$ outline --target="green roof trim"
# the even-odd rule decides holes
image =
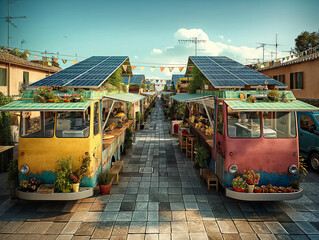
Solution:
[[[286,102],[270,102],[258,101],[255,103],[251,103],[246,101],[236,100],[225,100],[225,102],[231,109],[241,111],[318,111],[319,109],[319,108],[316,107],[306,103],[297,100]]]
[[[0,107],[0,111],[83,111],[87,109],[90,105],[92,101],[93,100],[89,100],[84,102],[54,103],[44,103],[34,102],[31,100],[18,100],[5,105]]]
[[[185,102],[198,100],[204,98],[212,97],[212,94],[197,94],[199,93],[194,94],[186,93],[181,93],[183,94],[178,94],[170,97],[179,102]]]
[[[104,95],[104,97],[105,97],[116,100],[123,101],[127,102],[134,103],[141,100],[145,98],[145,96],[137,95],[139,94],[127,93],[120,93],[122,94]]]
[[[163,92],[160,94],[165,95],[175,94],[173,93],[175,92]]]

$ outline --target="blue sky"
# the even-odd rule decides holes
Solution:
[[[17,29],[11,28],[11,34],[10,46],[21,47],[20,40],[25,40],[23,48],[42,51],[56,52],[72,55],[76,53],[80,56],[107,55],[128,55],[132,65],[143,65],[143,63],[162,63],[166,64],[181,63],[186,63],[189,55],[194,55],[194,46],[190,44],[180,44],[177,39],[186,39],[197,37],[207,40],[200,48],[205,50],[200,51],[197,55],[225,55],[245,64],[247,58],[261,58],[262,54],[261,49],[256,49],[258,42],[275,43],[275,33],[278,33],[279,51],[284,51],[294,47],[294,38],[303,31],[319,31],[319,0],[270,0],[266,1],[238,0],[180,1],[166,0],[158,1],[146,0],[142,1],[68,0],[11,0],[10,11],[12,16],[27,16],[27,19],[14,19]],[[171,73],[167,70],[161,72],[158,68],[152,73],[148,67],[143,72],[147,78],[170,78]],[[0,23],[0,45],[7,45],[7,26],[3,19]],[[0,0],[0,17],[7,17],[7,0]],[[275,49],[267,46],[266,59],[270,59],[270,53]],[[140,67],[133,72],[141,73]],[[288,53],[279,53],[280,57]],[[61,63],[61,67],[67,66]],[[172,73],[180,73],[176,70]]]

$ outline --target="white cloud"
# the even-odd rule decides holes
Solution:
[[[221,39],[224,39],[224,36],[222,35],[217,36]]]
[[[228,39],[227,42],[230,43],[232,42],[231,39]]]
[[[138,59],[138,56],[134,56],[134,59]]]
[[[154,48],[155,49],[152,49],[151,53],[154,54],[161,54],[162,52],[162,50]]]

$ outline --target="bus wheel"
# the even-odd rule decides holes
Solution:
[[[317,171],[318,173],[319,171],[319,154],[315,153],[313,153],[310,157],[310,164],[313,170]]]

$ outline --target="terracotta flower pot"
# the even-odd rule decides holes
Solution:
[[[243,188],[237,187],[233,187],[233,190],[239,192],[245,192],[245,189]]]
[[[70,99],[64,99],[63,102],[70,102]]]
[[[254,191],[255,185],[248,185],[248,193],[253,193]]]
[[[54,99],[48,99],[48,102],[52,103],[53,101],[54,103]]]
[[[112,183],[108,184],[110,185],[99,185],[100,189],[101,195],[105,195],[110,194],[110,191]]]
[[[73,192],[78,192],[79,191],[79,187],[80,183],[73,183],[72,186]]]

